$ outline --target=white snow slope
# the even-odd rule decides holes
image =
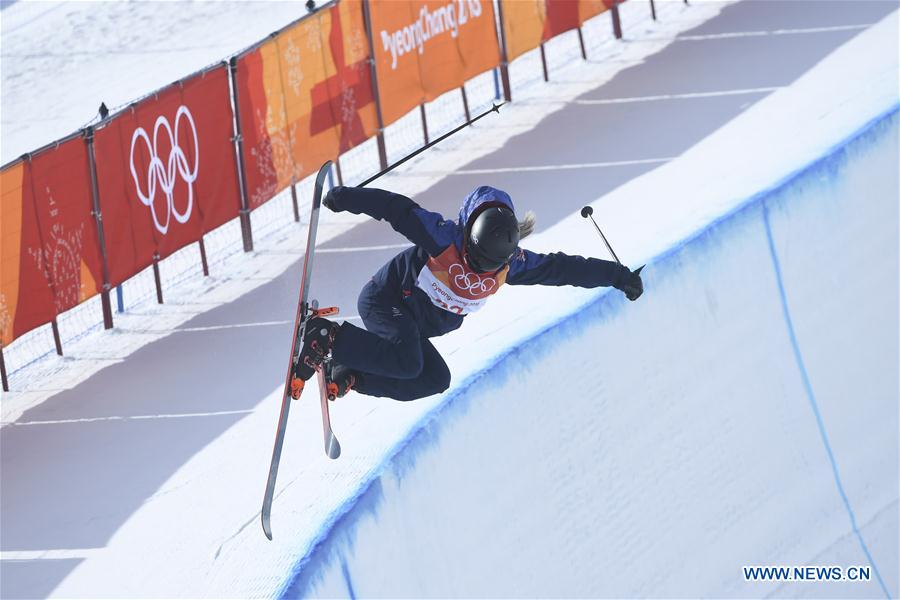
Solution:
[[[296,566],[297,577],[282,591],[285,597],[519,597],[898,596],[898,316],[897,312],[898,122],[896,96],[887,105],[868,115],[878,102],[858,101],[856,116],[862,126],[811,163],[784,163],[794,149],[772,134],[752,152],[764,167],[731,166],[726,184],[692,180],[691,160],[713,160],[716,144],[736,142],[742,126],[735,123],[680,161],[601,200],[596,206],[640,197],[639,191],[698,188],[700,197],[729,188],[732,198],[745,197],[748,172],[768,170],[779,182],[750,197],[740,207],[654,257],[645,271],[646,295],[632,305],[616,292],[592,295],[584,306],[503,351],[489,367],[470,376],[390,461],[319,544]],[[872,565],[871,582],[781,584],[744,581],[743,565]],[[840,118],[830,111],[804,121],[840,134]],[[585,224],[563,223],[555,233],[574,235]],[[635,212],[655,224],[646,200]],[[807,76],[799,87],[823,81],[821,72]],[[642,253],[628,248],[629,260]]]
[[[286,597],[701,597],[783,595],[898,596],[897,294],[884,286],[884,273],[897,273],[898,113],[894,110],[849,143],[647,266],[647,296],[632,306],[617,293],[604,294],[532,338],[506,351],[488,368],[472,377],[389,463],[320,545],[298,565],[298,578],[284,591]],[[873,565],[871,583],[813,584],[792,588],[743,581],[742,565]]]

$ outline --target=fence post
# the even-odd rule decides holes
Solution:
[[[3,348],[0,344],[0,380],[2,380],[2,388],[4,392],[9,392],[9,386],[7,373],[5,365],[5,361],[3,355]]]
[[[497,0],[497,17],[499,21],[498,28],[500,39],[501,60],[500,69],[504,100],[509,103],[512,100],[511,95],[511,87],[508,69],[508,56],[503,19],[503,15],[502,6],[503,0]]]
[[[163,298],[161,284],[161,280],[159,268],[159,254],[154,252],[153,259],[153,269],[157,295],[157,299],[159,304],[163,304]]]
[[[579,24],[577,30],[580,46],[582,57],[585,61],[587,58],[585,43],[584,41],[582,28]],[[651,0],[651,4],[652,2],[654,0]]]
[[[209,272],[207,258],[203,236],[201,235],[198,241],[200,252],[203,275],[209,277]]]
[[[122,285],[121,284],[116,287],[117,303],[117,311],[120,313],[124,313],[124,298]]]
[[[292,176],[290,188],[295,222],[300,222],[300,218],[298,200],[296,190],[296,182]]]
[[[55,344],[56,352],[59,356],[63,356],[63,353],[57,319],[55,318],[51,321],[51,326]]]
[[[363,4],[364,14],[364,24],[368,40],[370,56],[370,74],[375,104],[378,130],[376,138],[379,156],[380,167],[381,171],[387,168],[387,159],[384,135],[384,123],[377,77],[377,69],[375,57],[375,50],[372,25],[369,2],[364,0]]]
[[[543,77],[545,82],[549,81],[547,64],[546,60],[545,49],[543,42],[540,45],[540,51],[543,73]]]
[[[87,147],[89,163],[89,171],[91,183],[92,205],[92,213],[95,219],[102,262],[102,274],[103,280],[101,294],[101,303],[105,330],[114,327],[110,299],[111,284],[109,272],[108,257],[105,240],[105,236],[99,199],[99,190],[94,147],[94,129],[91,125],[85,131],[84,137]]]
[[[239,104],[239,97],[237,81],[237,56],[229,60],[229,71],[234,111],[233,127],[238,176],[241,205],[239,211],[243,242],[243,248],[245,252],[253,251],[252,231],[245,173]]]
[[[612,22],[614,35],[616,39],[622,39],[622,33],[620,16],[618,6],[618,0],[615,1],[610,11],[611,15]]]
[[[428,129],[426,116],[425,105],[424,101],[420,106],[420,110],[424,140],[424,144],[428,146],[429,140]]]
[[[465,118],[467,122],[471,120],[469,105],[467,97],[466,89],[465,88],[465,84],[463,83],[460,88],[462,97],[463,106],[464,108]]]

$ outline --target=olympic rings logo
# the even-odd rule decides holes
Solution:
[[[182,105],[177,111],[173,129],[165,117],[159,115],[154,126],[152,145],[148,134],[141,126],[136,129],[132,138],[130,158],[130,166],[138,197],[144,205],[150,207],[156,229],[163,234],[167,233],[172,215],[178,223],[186,223],[191,215],[193,203],[193,184],[197,179],[199,163],[199,153],[197,132],[193,118],[187,107]],[[147,189],[145,193],[135,166],[135,148],[139,140],[143,140],[151,157],[146,175]],[[190,125],[194,158],[192,168],[179,142],[179,125],[182,118]],[[187,185],[188,193],[186,208],[181,212],[175,207],[174,193],[176,182],[176,174]],[[170,149],[165,164],[158,156],[158,144],[160,131],[165,131],[169,139]],[[165,218],[162,223],[158,217],[155,203],[158,186],[165,199]]]
[[[483,279],[477,274],[468,272],[458,263],[452,265],[449,270],[449,274],[453,279],[454,286],[463,291],[468,291],[474,296],[480,296],[490,293],[496,286],[496,280],[489,277]]]

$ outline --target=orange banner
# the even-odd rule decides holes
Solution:
[[[507,60],[510,62],[524,53],[537,47],[542,43],[560,34],[578,27],[587,20],[607,10],[614,4],[615,0],[500,0],[502,4],[504,34],[507,52]]]
[[[370,7],[378,86],[384,125],[389,125],[421,103],[432,100],[448,91],[463,85],[465,81],[499,65],[499,47],[496,34],[493,2],[489,0],[397,0],[390,2],[371,2]]]
[[[89,166],[85,142],[82,138],[74,138],[6,169],[0,175],[2,182],[2,204],[0,210],[0,339],[5,346],[24,333],[49,322],[59,314],[96,295],[102,288],[102,265],[95,221],[93,217]]]
[[[19,162],[0,172],[0,252],[0,341],[5,347],[20,335],[54,318],[52,290],[46,273],[33,258],[35,251],[40,252],[41,244],[30,182],[31,165],[27,162]]]
[[[344,0],[309,17],[239,59],[237,74],[244,168],[250,207],[254,208],[271,198],[290,184],[316,171],[322,163],[358,145],[376,133],[377,123],[370,73],[368,46],[360,0]]]

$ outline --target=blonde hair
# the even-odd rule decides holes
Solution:
[[[536,224],[536,214],[532,211],[527,211],[522,221],[519,221],[518,225],[520,240],[525,238],[533,232]]]

